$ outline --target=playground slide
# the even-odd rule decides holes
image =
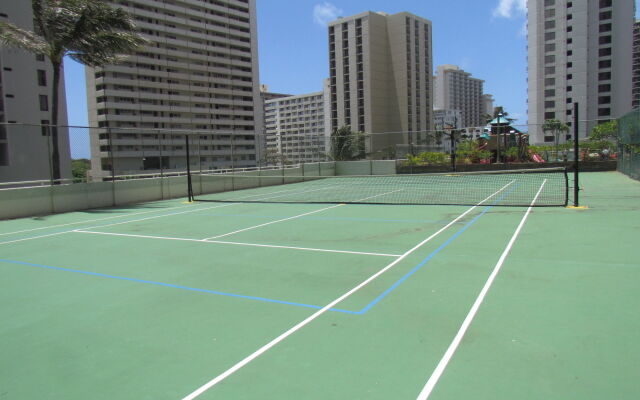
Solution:
[[[539,156],[541,155],[536,154],[532,154],[532,158],[534,162],[539,163],[543,163],[546,161]]]

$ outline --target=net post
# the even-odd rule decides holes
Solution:
[[[573,106],[574,124],[573,122],[574,132],[574,207],[579,207],[579,103],[575,102]]]
[[[186,153],[187,175],[187,185],[188,197],[188,201],[191,202],[194,200],[193,195],[192,185],[192,181],[190,165],[190,154],[189,139],[189,135],[185,133],[185,142],[186,146],[185,149]]]

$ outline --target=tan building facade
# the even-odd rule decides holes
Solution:
[[[192,164],[203,169],[251,167],[256,165],[257,153],[256,135],[262,130],[262,105],[260,97],[257,48],[255,0],[106,0],[110,5],[123,8],[132,14],[139,31],[152,42],[119,64],[86,70],[90,125],[100,127],[92,135],[92,173],[99,176],[144,173],[160,170],[185,170],[186,162],[183,134],[194,135],[194,143],[190,148]]]
[[[432,129],[432,29],[430,21],[406,12],[391,15],[370,11],[334,21],[329,24],[330,96],[330,132],[347,124],[353,130],[370,134],[366,142],[366,153],[375,158],[390,156],[398,145],[406,145],[417,140],[418,134]]]

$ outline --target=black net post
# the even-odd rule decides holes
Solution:
[[[579,103],[575,102],[573,107],[574,123],[573,121],[574,135],[574,207],[579,207]]]
[[[190,163],[190,154],[189,139],[189,135],[185,133],[185,142],[187,173],[187,181],[188,197],[188,201],[191,202],[194,200],[192,185],[192,181]]]

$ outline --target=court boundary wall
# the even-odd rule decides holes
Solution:
[[[0,219],[6,219],[36,216],[67,212],[136,204],[146,202],[187,197],[187,176],[159,177],[116,181],[80,183],[46,186],[0,189]],[[267,176],[282,175],[287,183],[295,182],[301,176],[368,175],[390,175],[396,173],[394,160],[371,160],[369,161],[344,161],[313,163],[279,169],[250,171],[239,173],[245,175]],[[212,186],[198,174],[194,174],[193,179],[194,194],[213,193],[231,188]],[[246,185],[234,189],[251,188]]]

